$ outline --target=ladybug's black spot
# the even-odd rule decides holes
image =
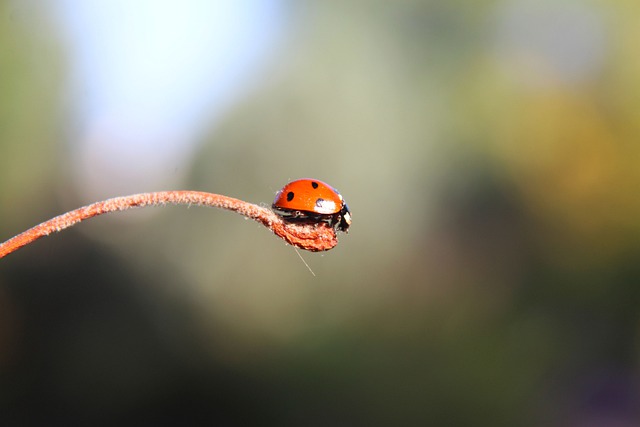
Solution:
[[[291,191],[287,193],[287,201],[291,202],[293,200],[294,196],[294,192]]]
[[[317,189],[319,185],[317,182],[312,182],[311,184],[314,189]]]
[[[324,202],[324,199],[320,198],[318,198],[315,203],[316,206],[318,207],[322,207],[322,203]]]

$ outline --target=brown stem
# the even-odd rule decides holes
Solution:
[[[333,228],[324,223],[310,224],[286,222],[279,216],[269,209],[240,200],[217,194],[194,191],[163,191],[118,197],[91,204],[50,219],[0,244],[0,258],[1,258],[40,238],[69,227],[81,221],[103,214],[139,207],[169,204],[192,205],[199,205],[220,208],[236,212],[246,217],[254,220],[264,225],[288,243],[299,248],[315,252],[329,250],[337,244],[336,234]]]

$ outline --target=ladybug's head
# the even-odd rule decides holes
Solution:
[[[340,212],[340,218],[336,228],[340,231],[347,233],[352,221],[350,211],[347,204],[343,202],[343,206]]]

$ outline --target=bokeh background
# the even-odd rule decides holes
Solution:
[[[339,188],[353,212],[353,226],[332,252],[303,255],[315,278],[292,249],[262,227],[228,212],[186,207],[149,208],[97,218],[37,242],[0,261],[0,425],[186,425],[371,426],[376,425],[519,426],[634,426],[640,424],[640,62],[640,6],[634,0],[338,1],[159,1],[1,0],[0,5],[0,241],[65,211],[108,197],[164,189],[206,190],[268,205],[279,188],[291,179],[313,176]]]

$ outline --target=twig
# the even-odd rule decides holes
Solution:
[[[220,208],[236,212],[246,217],[254,220],[264,225],[288,243],[299,248],[314,252],[330,250],[337,245],[337,240],[335,230],[325,223],[297,223],[287,222],[269,209],[237,199],[212,193],[193,191],[163,191],[118,197],[91,204],[50,219],[0,244],[0,259],[39,238],[62,230],[84,220],[107,213],[127,210],[133,208],[168,204],[185,205],[197,205]]]

